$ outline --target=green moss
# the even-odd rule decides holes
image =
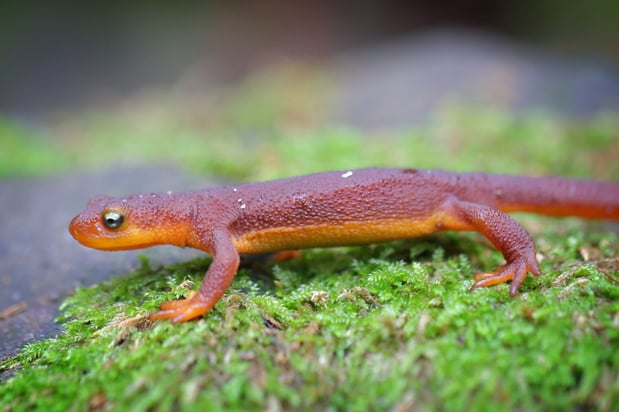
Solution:
[[[198,284],[210,260],[202,259],[161,268],[149,268],[147,264],[133,274],[89,288],[80,289],[64,303],[63,319],[66,331],[55,339],[27,345],[18,357],[4,361],[1,368],[22,368],[0,388],[0,402],[10,408],[37,408],[41,410],[82,410],[99,402],[110,408],[138,410],[203,407],[210,410],[259,409],[277,404],[287,409],[317,409],[376,410],[408,405],[428,409],[460,409],[463,404],[473,409],[515,409],[542,410],[580,407],[606,410],[619,399],[619,360],[614,351],[619,344],[616,270],[605,266],[617,253],[617,236],[604,235],[605,248],[576,228],[563,237],[541,234],[546,241],[552,241],[555,260],[542,260],[545,277],[526,280],[521,297],[510,298],[505,285],[469,293],[473,273],[484,268],[472,263],[466,250],[447,252],[453,246],[438,239],[433,253],[420,253],[421,258],[395,258],[426,249],[427,242],[406,242],[357,248],[306,251],[300,259],[288,262],[245,262],[231,289],[209,315],[198,321],[174,326],[167,322],[149,323],[144,316],[164,300],[186,295],[189,286]],[[574,236],[581,247],[600,255],[585,265],[573,252]],[[272,273],[272,279],[265,279],[261,272]]]

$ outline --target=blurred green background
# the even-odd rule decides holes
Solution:
[[[412,81],[408,95],[378,98],[381,91],[390,96],[388,81],[391,72],[380,65],[397,65],[399,56],[411,55],[413,69],[424,61],[445,59],[431,54],[438,46],[431,42],[414,42],[428,33],[447,32],[444,43],[437,42],[446,55],[458,53],[459,30],[474,34],[470,44],[481,44],[485,59],[469,68],[487,77],[474,87],[498,95],[480,102],[481,110],[496,108],[520,115],[523,107],[533,112],[557,112],[571,118],[574,112],[563,113],[563,105],[581,104],[585,115],[614,112],[619,103],[612,95],[618,89],[617,2],[500,1],[478,0],[463,2],[397,1],[380,3],[348,1],[291,2],[272,0],[255,1],[155,3],[135,1],[122,4],[67,2],[48,3],[18,2],[2,3],[0,11],[0,176],[27,175],[68,171],[77,168],[112,168],[115,164],[176,163],[199,171],[245,178],[300,173],[305,169],[260,174],[263,167],[281,168],[281,159],[269,159],[270,145],[282,139],[314,139],[335,127],[338,133],[362,129],[362,136],[383,140],[385,130],[392,132],[390,117],[381,123],[379,130],[366,130],[364,120],[379,111],[398,113],[398,131],[453,126],[453,111],[477,109],[472,91],[454,91],[455,98],[430,103],[421,117],[412,112],[407,122],[407,101],[420,87]],[[421,91],[431,97],[449,92],[440,89],[443,78],[434,78],[432,72],[467,62],[466,50],[456,57],[409,75],[428,88]],[[564,63],[575,70],[549,92],[561,96],[564,84],[579,84],[568,98],[562,97],[547,102],[545,95],[519,96],[522,81],[532,90],[561,76]],[[456,139],[465,146],[483,141],[483,136],[443,136],[432,141],[448,152]],[[391,54],[363,53],[392,44],[401,45]],[[441,161],[428,162],[425,156],[412,156],[407,161],[440,167]],[[345,82],[366,66],[371,79]],[[455,70],[444,75],[458,78],[456,87],[471,79]],[[350,166],[347,158],[321,167]],[[340,114],[362,103],[368,105],[350,115]],[[526,76],[539,66],[541,74],[531,80]],[[354,164],[373,164],[373,158],[358,159]],[[388,159],[381,162],[406,163],[406,159]],[[370,90],[360,98],[355,94],[360,88]],[[545,66],[554,56],[560,56],[555,65]],[[415,44],[412,49],[401,46],[407,42]],[[490,65],[500,67],[485,74]],[[408,78],[393,80],[404,84]]]

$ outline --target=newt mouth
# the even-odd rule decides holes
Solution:
[[[172,243],[181,246],[185,246],[183,237],[183,242],[170,242],[170,238],[164,241],[157,237],[161,232],[157,230],[151,230],[134,225],[129,225],[118,230],[106,228],[99,215],[90,216],[84,214],[80,214],[73,218],[69,225],[69,232],[78,242],[84,246],[100,250],[111,251],[126,250],[143,248],[165,243]],[[166,234],[180,232],[170,230],[165,232]]]

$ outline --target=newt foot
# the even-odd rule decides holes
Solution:
[[[486,287],[505,282],[512,281],[509,292],[511,296],[517,296],[519,288],[528,272],[537,277],[542,275],[534,253],[527,256],[518,256],[513,260],[501,266],[494,272],[488,272],[478,273],[474,275],[475,282],[470,288],[471,291],[482,287]]]
[[[165,302],[160,305],[160,311],[150,315],[148,319],[152,321],[166,319],[170,319],[172,323],[179,323],[188,321],[199,317],[205,314],[212,308],[213,304],[206,301],[195,291],[190,294],[188,298],[179,300],[174,300]]]

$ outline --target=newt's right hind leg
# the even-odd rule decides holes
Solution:
[[[475,281],[470,290],[511,281],[510,294],[515,297],[528,272],[538,277],[541,273],[536,258],[536,251],[534,243],[531,237],[525,229],[508,215],[496,209],[489,206],[460,200],[456,198],[451,198],[444,203],[445,213],[441,222],[441,229],[448,230],[467,230],[481,232],[504,256],[506,263],[493,272],[476,274],[474,277]]]

